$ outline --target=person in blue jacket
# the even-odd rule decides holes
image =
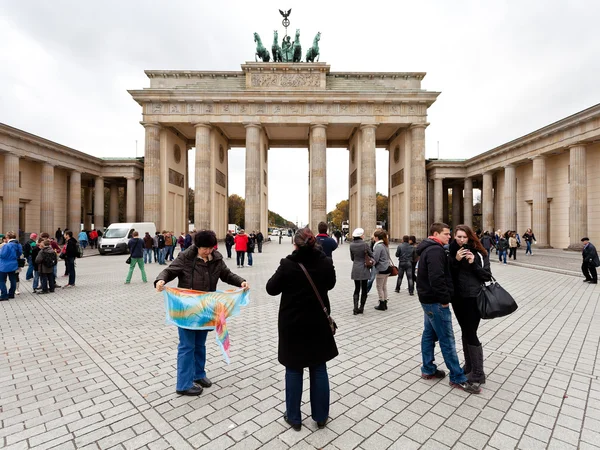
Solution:
[[[318,233],[316,237],[317,242],[320,244],[322,250],[328,258],[332,258],[332,252],[337,249],[338,245],[335,239],[331,238],[327,233],[327,224],[324,222],[320,222],[318,225]]]
[[[16,239],[16,234],[12,231],[10,231],[5,234],[8,241],[0,250],[0,301],[14,299],[17,283],[16,272],[18,268],[18,260],[21,256],[23,252],[22,246]],[[8,277],[10,281],[10,288],[7,292],[6,282]]]

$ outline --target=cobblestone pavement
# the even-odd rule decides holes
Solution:
[[[293,431],[283,422],[284,400],[283,368],[277,361],[277,298],[266,295],[263,287],[290,245],[269,244],[255,258],[254,268],[233,269],[247,278],[252,287],[251,304],[229,323],[232,346],[230,365],[226,365],[210,333],[208,342],[208,376],[216,383],[199,397],[179,397],[174,393],[177,337],[175,328],[164,324],[163,299],[136,272],[131,285],[123,285],[126,273],[125,256],[86,257],[77,261],[77,288],[43,296],[31,294],[31,283],[21,282],[21,295],[15,300],[0,303],[0,448],[112,448],[301,449],[520,448],[597,448],[600,443],[600,361],[597,351],[600,337],[600,312],[598,308],[599,287],[582,283],[581,278],[508,265],[492,265],[496,278],[517,298],[520,308],[510,317],[483,322],[480,331],[488,380],[481,395],[469,395],[449,387],[447,378],[436,382],[420,379],[420,339],[423,317],[417,298],[394,293],[391,279],[388,312],[374,311],[375,299],[371,293],[364,316],[352,316],[350,266],[346,244],[334,253],[339,283],[331,294],[333,315],[340,327],[336,338],[341,355],[328,365],[332,391],[331,420],[323,431],[309,418],[309,403],[302,405],[305,418],[301,433]],[[155,264],[147,266],[149,281],[155,278],[161,267]],[[306,377],[304,401],[308,402],[308,384]]]

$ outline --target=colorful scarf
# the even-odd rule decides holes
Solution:
[[[226,319],[238,315],[242,306],[249,305],[249,289],[240,288],[224,291],[205,292],[178,288],[165,288],[164,292],[166,316],[166,322],[181,328],[196,330],[216,330],[216,340],[223,354],[225,361],[229,364],[230,360],[229,355],[230,342]]]

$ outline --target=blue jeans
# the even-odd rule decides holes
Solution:
[[[34,274],[34,267],[33,263],[32,258],[30,255],[27,259],[28,266],[26,274],[26,280],[29,280],[33,278]]]
[[[159,260],[159,249],[157,247],[153,247],[154,258],[155,262],[158,262]]]
[[[507,252],[506,250],[502,250],[498,252],[499,257],[499,261],[502,262],[502,259],[505,264],[506,264],[507,260]]]
[[[75,267],[75,257],[66,257],[65,260],[69,278],[68,283],[70,285],[75,285],[76,278]]]
[[[177,359],[177,376],[176,391],[184,391],[190,389],[193,385],[193,381],[199,379],[206,377],[205,367],[206,357],[206,349],[205,344],[208,330],[191,330],[182,328],[178,328],[179,336],[179,341]]]
[[[424,329],[421,341],[421,348],[423,364],[421,370],[424,375],[433,375],[438,367],[434,363],[434,357],[435,341],[438,340],[443,357],[445,363],[450,372],[450,381],[454,383],[464,383],[467,379],[460,365],[456,351],[454,335],[452,324],[452,314],[449,305],[445,307],[438,303],[434,304],[421,304],[424,314]]]
[[[161,264],[165,264],[165,248],[160,249],[159,247],[158,252],[158,263]]]
[[[524,254],[530,253],[528,254],[532,254],[531,245],[531,241],[526,241],[526,253]]]
[[[0,272],[0,299],[11,299],[15,298],[15,294],[17,281],[17,276],[15,272]],[[8,291],[6,285],[7,277],[10,282],[10,287]]]
[[[372,286],[376,278],[377,274],[377,270],[373,267],[372,269],[371,267],[371,274],[369,279],[367,283],[367,292],[370,292]]]
[[[253,254],[252,252],[248,252],[247,254],[248,258],[247,257],[248,261],[248,266],[252,266],[253,264]]]
[[[152,259],[153,249],[144,248],[143,251],[144,264],[145,263],[152,263]]]
[[[164,250],[165,254],[164,259],[165,261],[171,259],[172,259],[173,246],[166,246]]]
[[[83,249],[87,249],[86,248],[88,244],[88,241],[86,240],[81,240],[80,239],[79,244]]]
[[[330,392],[326,363],[322,363],[314,366],[309,366],[310,382],[310,395],[311,415],[312,419],[318,422],[322,422],[326,420],[329,414]],[[289,421],[294,424],[299,424],[302,422],[300,406],[301,405],[303,381],[303,369],[294,369],[286,366],[285,382],[286,404],[286,412]]]
[[[34,269],[33,276],[33,281],[32,288],[35,289],[39,288],[40,286],[40,278],[39,271]]]
[[[171,247],[170,257],[170,261],[173,261],[174,259],[174,254],[176,249],[176,245],[175,245]]]

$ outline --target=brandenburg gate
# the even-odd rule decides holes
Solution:
[[[150,88],[128,91],[143,108],[142,124],[145,128],[144,197],[144,220],[155,222],[158,228],[180,232],[187,228],[188,149],[196,148],[195,169],[194,225],[196,229],[213,228],[220,239],[226,234],[228,207],[228,148],[246,147],[245,174],[245,229],[266,232],[268,225],[268,153],[271,148],[307,148],[309,157],[309,224],[314,231],[318,222],[326,220],[327,177],[326,170],[326,148],[346,148],[349,152],[349,219],[351,229],[361,226],[368,235],[376,228],[376,148],[386,148],[389,153],[389,231],[392,239],[413,233],[419,240],[427,236],[427,182],[425,164],[425,129],[427,125],[427,110],[440,94],[420,88],[425,73],[359,72],[332,72],[325,62],[249,62],[241,65],[241,71],[145,71],[150,80]],[[284,170],[297,170],[292,163]]]

